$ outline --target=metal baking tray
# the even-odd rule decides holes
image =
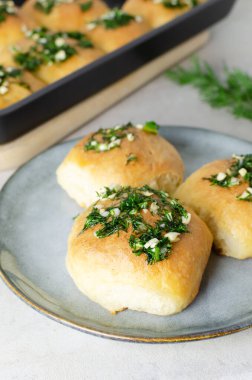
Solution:
[[[139,38],[113,52],[108,54],[87,66],[40,90],[28,97],[0,111],[0,144],[7,143],[15,139],[61,113],[71,107],[95,94],[106,87],[124,77],[140,67],[165,53],[190,38],[198,34],[226,16],[233,6],[236,0],[208,0],[207,2],[194,8],[188,12],[166,24],[156,29],[152,30]],[[124,1],[106,1],[109,5],[122,4]]]

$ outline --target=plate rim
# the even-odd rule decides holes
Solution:
[[[34,301],[20,290],[14,283],[2,267],[1,262],[1,251],[0,254],[0,277],[8,288],[22,301],[35,310],[46,317],[63,325],[84,333],[99,337],[120,341],[138,343],[173,343],[197,341],[221,337],[243,331],[252,328],[252,321],[247,323],[228,326],[227,327],[205,331],[200,333],[195,333],[166,337],[146,337],[117,334],[103,331],[99,329],[91,328],[68,319],[43,307]],[[163,125],[160,127],[166,129],[173,128],[184,129],[184,130],[193,132],[200,131],[207,134],[209,133],[216,134],[236,140],[247,143],[252,145],[250,141],[224,133],[205,128],[187,126],[173,125]],[[44,155],[49,151],[57,148],[58,145],[63,145],[80,140],[83,137],[77,137],[72,139],[59,143],[39,154],[18,168],[5,183],[0,191],[0,200],[7,187],[16,175],[32,161],[36,160],[39,157]]]

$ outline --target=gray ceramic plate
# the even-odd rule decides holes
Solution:
[[[72,217],[78,213],[79,209],[57,185],[54,171],[75,142],[67,142],[49,150],[34,159],[20,169],[8,182],[0,194],[0,269],[2,277],[13,292],[35,309],[57,321],[83,331],[116,339],[150,342],[169,342],[201,339],[220,336],[247,328],[252,326],[252,260],[240,261],[212,255],[203,280],[200,292],[194,303],[180,314],[170,317],[160,317],[132,311],[125,311],[115,316],[110,315],[106,310],[89,300],[78,291],[67,273],[64,262],[66,253],[67,237],[72,224]],[[160,132],[175,145],[181,154],[187,167],[187,175],[205,163],[214,159],[229,156],[233,153],[248,153],[252,151],[252,145],[244,141],[206,130],[178,127],[166,127]]]

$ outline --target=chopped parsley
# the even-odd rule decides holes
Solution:
[[[158,134],[158,131],[160,127],[156,122],[152,121],[148,121],[143,125],[142,129],[146,132],[154,134]]]
[[[203,178],[210,181],[212,185],[216,185],[224,188],[228,188],[239,185],[245,182],[249,183],[248,184],[248,188],[241,195],[237,196],[238,200],[248,201],[252,201],[252,154],[248,154],[246,155],[242,155],[238,156],[233,154],[233,159],[230,168],[228,168],[226,172],[222,172],[215,174],[208,178]]]
[[[137,160],[137,156],[135,154],[131,153],[127,156],[126,164],[127,166],[130,162],[135,161]]]
[[[116,29],[127,25],[133,21],[141,22],[142,18],[141,17],[129,14],[118,8],[114,8],[100,17],[88,23],[87,26],[88,30],[92,30],[98,26],[102,26],[106,29]]]
[[[10,0],[0,0],[0,23],[5,21],[7,16],[11,15],[15,15],[16,13],[16,9],[14,1]]]
[[[67,4],[72,3],[76,0],[36,0],[34,7],[38,10],[46,14],[50,14],[55,6],[59,4]]]
[[[153,0],[151,1],[155,4],[162,4],[165,8],[174,9],[181,9],[187,7],[194,7],[198,5],[199,5],[199,0]]]
[[[89,10],[93,5],[93,0],[89,0],[91,1],[87,1],[85,2],[80,4],[80,7],[83,12],[85,12]]]
[[[34,44],[25,52],[19,50],[15,47],[14,56],[15,61],[24,68],[30,71],[35,71],[43,64],[51,64],[65,61],[77,53],[76,47],[87,48],[93,47],[92,43],[83,33],[77,32],[61,32],[53,33],[49,32],[47,28],[43,27],[26,32],[26,36],[34,41]]]
[[[199,3],[199,1],[197,0],[153,0],[154,3],[161,3],[166,8],[176,9],[177,8],[193,7],[197,6]]]
[[[111,188],[106,187],[102,192],[98,193],[99,199],[96,203],[87,217],[81,233],[93,227],[98,226],[95,232],[96,238],[104,238],[115,234],[119,235],[121,231],[130,232],[129,243],[133,253],[137,256],[145,254],[148,264],[153,264],[167,258],[172,252],[173,243],[178,242],[180,234],[188,232],[188,225],[190,222],[191,216],[177,200],[169,197],[166,192],[152,189],[148,185],[138,188],[127,187]],[[147,222],[145,215],[149,215]]]
[[[148,133],[157,134],[160,127],[153,121],[149,121],[144,124],[138,124],[134,125],[130,122],[126,124],[122,125],[118,125],[112,128],[106,129],[101,128],[91,136],[84,146],[84,150],[88,151],[92,150],[98,152],[104,152],[109,151],[112,149],[120,147],[122,140],[126,138],[131,142],[135,140],[135,135],[133,131],[129,129],[135,128],[140,129]]]
[[[23,74],[22,70],[16,68],[10,67],[5,67],[1,65],[0,66],[0,96],[5,94],[9,91],[9,87],[11,83],[13,83],[18,84],[18,85],[29,89],[30,87],[27,83],[22,80],[22,76]]]

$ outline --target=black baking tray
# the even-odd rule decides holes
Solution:
[[[166,24],[145,34],[139,38],[115,51],[101,58],[85,67],[54,83],[36,92],[30,96],[0,111],[0,144],[6,143],[15,139],[73,106],[82,101],[97,93],[101,90],[185,41],[206,29],[226,16],[233,6],[236,0],[208,0],[208,1]],[[108,1],[109,4],[112,5],[116,2]],[[123,2],[117,0],[117,4]]]

